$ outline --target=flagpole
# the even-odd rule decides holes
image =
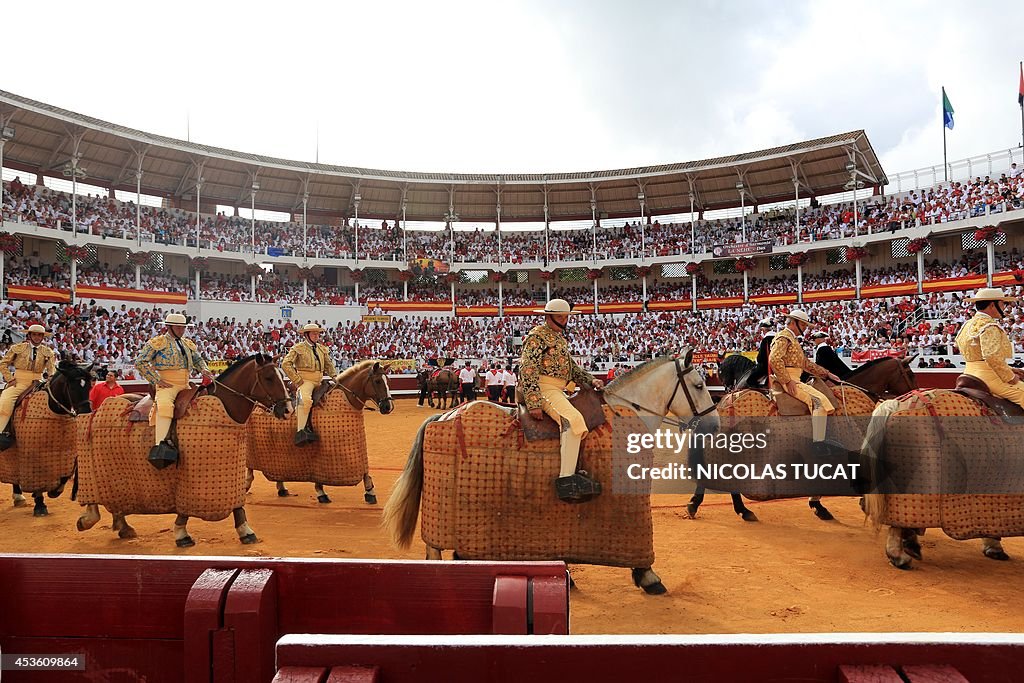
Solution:
[[[942,88],[942,93],[943,97],[942,106],[943,113],[942,117],[943,143],[944,173],[944,182],[948,182],[947,146],[946,141],[946,122],[945,107],[946,95],[943,86]]]
[[[1022,146],[1022,152],[1024,152],[1024,60],[1020,64],[1020,78],[1019,101],[1021,112],[1021,124]],[[1024,167],[1024,163],[1022,163],[1022,167]]]

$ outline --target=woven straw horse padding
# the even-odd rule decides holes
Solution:
[[[322,406],[314,407],[312,411],[313,427],[320,437],[320,441],[301,448],[294,446],[295,416],[278,419],[261,411],[255,413],[248,424],[249,447],[248,466],[255,471],[261,471],[271,481],[311,482],[334,486],[350,486],[361,482],[368,471],[367,448],[363,412],[353,407],[342,390],[336,389],[328,394]]]
[[[247,453],[245,426],[230,420],[219,398],[204,396],[196,400],[186,416],[176,421],[180,453],[179,465],[158,470],[149,463],[147,455],[154,442],[154,428],[143,422],[129,424],[126,413],[133,405],[128,400],[118,397],[107,399],[96,413],[81,420],[78,426],[79,501],[83,504],[100,504],[114,513],[133,514],[153,514],[176,513],[211,521],[222,520],[244,503]]]
[[[37,391],[17,408],[13,417],[16,441],[14,446],[0,454],[0,481],[19,485],[25,493],[39,493],[57,488],[61,479],[72,476],[75,459],[75,417],[54,414],[48,407],[48,400],[46,391]]]
[[[447,419],[430,424],[425,432],[421,533],[428,546],[455,550],[462,558],[516,561],[561,559],[570,562],[629,567],[650,567],[654,558],[649,482],[638,483],[631,492],[612,490],[612,430],[645,431],[645,427],[632,411],[604,406],[608,422],[586,438],[582,466],[603,485],[603,494],[584,504],[568,504],[557,499],[554,482],[559,472],[559,441],[554,439],[525,443],[512,413],[485,402],[475,402],[456,412],[459,419]],[[653,459],[649,451],[632,460],[650,468]]]
[[[773,465],[782,461],[775,457],[778,452],[789,452],[810,447],[811,431],[810,417],[778,417],[773,402],[759,391],[741,390],[725,396],[719,404],[720,431],[757,434],[770,430],[769,448],[761,449],[756,448],[746,449],[741,454],[733,454],[723,448],[705,448],[704,461],[709,465],[741,462],[752,465],[759,472],[766,465]],[[871,414],[875,404],[863,391],[848,385],[832,387],[836,411],[828,420],[828,437],[843,443],[852,451],[859,450],[863,440],[863,429],[867,420],[844,420],[843,416],[866,416]],[[780,485],[792,487],[792,483],[785,483],[772,479],[751,479],[736,483],[741,486],[741,493],[752,500],[763,501],[797,496],[779,494]]]
[[[882,452],[890,467],[914,472],[916,481],[940,482],[944,476],[942,450],[954,449],[969,456],[966,460],[974,473],[983,472],[986,465],[986,454],[1000,452],[1012,443],[1019,444],[1024,438],[1024,425],[1005,425],[995,418],[984,436],[973,430],[969,433],[955,428],[941,429],[933,415],[942,416],[976,416],[982,420],[987,413],[980,405],[965,397],[949,391],[932,390],[911,394],[901,400],[901,409],[888,418]],[[939,528],[956,540],[997,536],[1024,536],[1024,495],[901,494],[885,496],[886,511],[881,523],[904,528]]]

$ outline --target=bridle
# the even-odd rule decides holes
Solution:
[[[55,396],[52,389],[52,383],[57,375],[52,378],[48,379],[44,386],[48,397],[52,402],[63,410],[68,415],[75,418],[80,412],[74,407],[67,405]],[[64,388],[64,392],[68,400],[68,403],[72,403],[72,400],[69,383],[71,380],[64,375],[65,379]],[[91,409],[84,412],[88,413],[92,410],[88,398],[76,404],[78,408],[87,407]]]
[[[695,402],[685,379],[687,375],[697,371],[696,367],[691,364],[683,366],[679,357],[674,357],[673,361],[676,374],[676,383],[664,409],[660,412],[646,407],[638,403],[620,398],[624,402],[631,406],[634,410],[641,411],[659,417],[662,422],[676,426],[683,430],[694,429],[702,417],[712,412],[717,408],[713,402],[709,408],[698,411]],[[681,387],[691,411],[691,417],[687,420],[674,420],[667,417],[671,407]],[[606,390],[604,394],[614,397],[617,395]]]
[[[222,388],[228,392],[249,402],[253,408],[258,408],[268,413],[274,413],[274,406],[268,406],[261,400],[253,397],[260,380],[259,370],[264,366],[257,365],[255,369],[253,382],[247,393],[240,392],[225,384],[217,379],[212,380],[211,384],[206,387],[206,395],[215,396],[218,388]],[[265,391],[262,399],[269,401],[271,398]],[[279,403],[288,399],[282,399],[274,403]]]
[[[352,399],[360,404],[360,410],[367,409],[366,402],[371,402],[378,412],[383,412],[379,401],[372,397],[364,399],[351,389],[340,382],[336,382],[336,385],[344,391]],[[363,388],[365,394],[366,392],[366,386],[369,382],[372,375],[372,371],[368,371],[363,383]],[[385,401],[388,402],[392,400],[389,396]]]

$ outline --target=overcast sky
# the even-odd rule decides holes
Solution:
[[[1017,103],[1018,63],[1024,56],[1024,2],[837,2],[525,0],[432,2],[205,2],[145,3],[5,2],[0,89],[146,131],[185,139],[188,119],[192,141],[243,151],[313,161],[318,128],[320,162],[403,170],[503,172],[592,170],[691,160],[748,151],[864,128],[889,174],[942,161],[940,87],[944,85],[955,109],[955,129],[947,134],[951,161],[1021,144],[1021,118]]]

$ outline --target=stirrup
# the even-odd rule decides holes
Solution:
[[[812,442],[813,455],[819,457],[846,456],[851,450],[844,444],[831,438],[827,438],[821,441],[816,441]]]
[[[8,432],[4,431],[5,432],[0,432],[0,451],[4,451],[8,449],[14,445],[15,441],[14,437]]]
[[[585,472],[581,471],[572,475],[559,477],[555,480],[556,492],[558,496],[562,501],[570,503],[584,503],[601,494],[602,488],[601,483],[591,479]]]
[[[300,447],[319,441],[319,437],[315,431],[308,425],[301,430],[300,430],[295,433],[294,442],[293,442],[295,446]]]
[[[172,464],[177,464],[179,457],[179,451],[165,439],[151,448],[148,457],[149,462],[157,469],[161,470]]]

